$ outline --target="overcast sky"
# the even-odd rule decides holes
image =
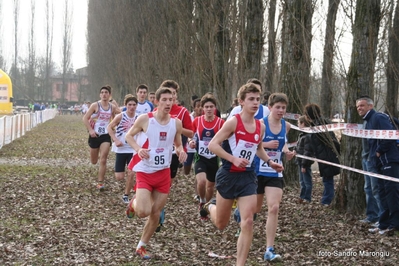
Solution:
[[[72,24],[73,37],[72,44],[72,63],[74,69],[80,68],[86,66],[87,26],[87,6],[88,0],[69,0],[73,10]],[[7,67],[11,66],[14,56],[14,39],[13,4],[13,0],[1,0],[2,4],[0,20],[1,33],[2,53],[5,57],[7,61]],[[62,50],[62,29],[64,9],[64,0],[49,0],[54,6],[54,32],[53,55],[53,59],[59,67],[61,66]],[[20,0],[19,28],[19,57],[27,58],[29,30],[31,11],[31,0]],[[37,56],[44,56],[45,52],[45,0],[34,0],[36,9],[35,22],[35,28],[37,52]]]

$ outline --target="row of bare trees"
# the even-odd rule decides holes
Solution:
[[[48,0],[45,1],[45,12],[44,21],[45,40],[38,40],[37,29],[38,31],[37,23],[38,19],[42,19],[36,16],[37,11],[36,1],[32,0],[26,3],[19,0],[13,0],[13,24],[14,28],[13,41],[13,48],[14,52],[10,72],[13,83],[14,91],[14,99],[26,99],[30,101],[49,101],[51,98],[51,90],[50,77],[55,74],[57,66],[53,59],[53,45],[55,25],[54,24],[54,1]],[[64,15],[62,23],[63,40],[62,45],[62,62],[60,62],[63,80],[62,93],[65,97],[66,77],[71,68],[72,38],[72,8],[70,0],[64,0]],[[28,54],[26,58],[20,56],[22,47],[20,39],[21,33],[21,21],[27,21],[21,18],[20,12],[21,4],[25,4],[30,5],[29,20],[28,44],[27,47]],[[8,72],[5,60],[0,49],[0,67]],[[45,51],[43,55],[37,54],[38,48],[44,48]],[[2,0],[0,0],[0,11],[2,4]],[[1,41],[0,37],[0,47],[3,47]]]
[[[181,84],[182,91],[179,97],[186,99],[192,94],[200,95],[211,90],[218,98],[221,110],[227,109],[239,86],[252,77],[261,78],[267,90],[285,92],[290,98],[289,112],[302,113],[303,106],[310,101],[319,103],[327,117],[335,112],[339,102],[345,102],[345,121],[352,123],[361,123],[361,118],[356,114],[355,103],[356,98],[365,94],[378,98],[379,105],[397,117],[399,50],[399,12],[398,1],[378,0],[328,0],[328,9],[323,18],[326,22],[321,79],[311,74],[311,51],[314,11],[320,11],[321,1],[293,0],[242,0],[238,1],[224,0],[159,1],[153,0],[143,1],[135,0],[107,1],[89,0],[88,19],[88,48],[89,70],[93,87],[93,98],[98,92],[98,88],[106,82],[115,87],[114,98],[119,99],[132,90],[140,83],[147,83],[154,91],[163,79],[175,79]],[[364,207],[363,178],[360,174],[343,170],[336,205],[342,209],[355,213],[361,212]],[[336,20],[339,10],[346,15],[352,28],[353,41],[349,71],[336,66],[341,60],[336,31]],[[341,142],[342,163],[360,169],[360,140],[344,137]],[[289,184],[297,179],[296,168],[287,163],[285,176]],[[376,93],[381,84],[386,84],[385,94]],[[378,87],[374,80],[378,75]]]

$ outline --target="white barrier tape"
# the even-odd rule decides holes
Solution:
[[[363,138],[372,139],[381,139],[398,140],[399,138],[399,130],[375,130],[355,129],[344,129],[343,131],[342,129],[342,134],[353,137]]]
[[[284,118],[294,120],[298,120],[301,115],[300,114],[286,113],[284,116]]]
[[[287,144],[288,149],[289,148],[296,147],[297,143],[297,140],[296,142],[288,143]]]
[[[302,132],[311,133],[329,132],[330,131],[342,130],[342,134],[353,137],[362,138],[372,139],[376,139],[399,140],[399,130],[369,130],[363,129],[363,124],[339,123],[334,123],[332,124],[328,124],[319,126],[302,128],[302,129],[294,125],[291,125],[291,128]]]
[[[313,161],[322,162],[320,163],[331,165],[354,172],[383,179],[395,182],[399,182],[399,178],[396,178],[383,175],[375,173],[369,172],[346,166],[318,159],[315,158],[302,155],[296,154],[296,158],[297,157]]]

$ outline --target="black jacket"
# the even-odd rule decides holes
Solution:
[[[338,164],[340,164],[339,158],[340,150],[340,145],[334,133],[332,132],[324,132],[320,133],[312,133],[311,135],[309,148],[309,156],[314,157],[318,159]],[[340,173],[340,168],[330,165],[322,163],[318,163],[321,177],[331,177]],[[317,120],[312,121],[312,126],[326,125],[329,121],[322,118]]]
[[[309,157],[313,156],[311,146],[310,148],[311,142],[311,134],[303,132],[299,135],[296,149],[296,153],[300,155],[311,156]],[[297,157],[296,158],[296,163],[301,166],[305,168],[307,168],[311,166],[314,162],[313,161]]]

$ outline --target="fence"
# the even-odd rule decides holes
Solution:
[[[19,114],[11,116],[6,116],[0,117],[0,149],[5,145],[10,143],[14,140],[24,135],[28,131],[35,127],[39,124],[43,123],[50,119],[54,118],[57,113],[57,109],[45,109],[47,110],[40,111],[33,113],[27,113]]]

